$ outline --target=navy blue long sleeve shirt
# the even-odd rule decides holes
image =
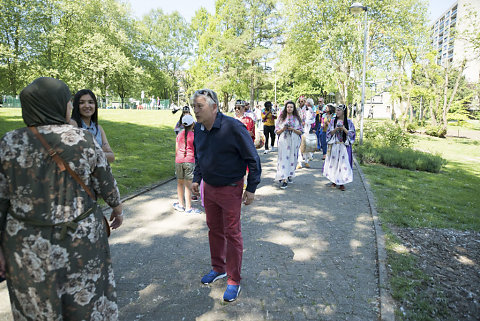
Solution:
[[[201,179],[210,185],[215,186],[227,186],[235,183],[244,177],[248,165],[249,171],[246,190],[250,192],[254,193],[261,179],[261,165],[259,156],[253,143],[252,139],[245,126],[239,121],[233,118],[218,112],[212,128],[209,132],[201,123],[195,124],[194,135],[195,165],[193,182],[200,183]]]

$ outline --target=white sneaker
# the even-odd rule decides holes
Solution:
[[[270,151],[267,150],[265,150],[263,154],[266,154]]]

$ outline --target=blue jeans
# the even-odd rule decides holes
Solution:
[[[320,132],[321,149],[322,148],[323,155],[326,155],[327,151],[327,147],[326,132],[325,133],[322,129]]]

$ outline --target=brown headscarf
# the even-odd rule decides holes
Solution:
[[[22,116],[24,121],[27,126],[36,126],[58,124],[66,124],[66,118],[67,104],[71,97],[71,93],[68,86],[63,81],[47,77],[39,77],[21,91],[20,96],[22,111]]]

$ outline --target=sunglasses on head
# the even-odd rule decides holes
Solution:
[[[194,93],[201,95],[206,95],[212,99],[217,105],[217,97],[216,99],[214,92],[209,89],[200,89],[202,90],[198,90]]]

